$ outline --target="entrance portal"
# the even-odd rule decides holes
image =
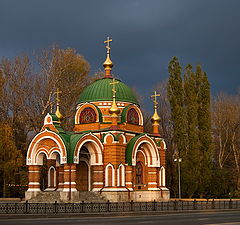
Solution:
[[[89,172],[87,163],[83,161],[80,161],[79,165],[77,165],[77,189],[80,191],[88,191],[88,185],[89,179],[88,174]]]
[[[88,150],[84,145],[81,149],[79,156],[79,164],[77,165],[76,180],[77,190],[80,191],[90,191],[90,167],[89,169],[90,155]]]

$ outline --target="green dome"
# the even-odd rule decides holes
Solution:
[[[78,104],[79,103],[89,102],[102,101],[112,101],[112,85],[109,84],[114,80],[111,78],[103,78],[98,80],[97,80],[90,85],[84,89],[79,98]],[[136,104],[138,104],[136,97],[131,89],[126,85],[119,80],[115,79],[119,82],[116,86],[116,100],[119,101],[128,102]]]

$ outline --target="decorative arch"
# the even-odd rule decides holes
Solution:
[[[27,153],[27,165],[41,165],[38,163],[42,160],[37,158],[40,156],[40,153],[44,153],[46,155],[47,159],[54,159],[54,154],[52,153],[57,152],[60,156],[60,163],[62,164],[66,163],[67,155],[66,145],[60,136],[56,133],[52,131],[45,129],[45,130],[36,135],[30,144]],[[52,144],[47,144],[46,142],[50,142]]]
[[[121,117],[122,123],[128,122],[128,117],[131,112],[135,114],[136,113],[138,117],[137,120],[137,122],[135,123],[130,122],[130,124],[139,125],[143,126],[143,116],[141,111],[140,108],[135,105],[131,104],[133,105],[130,105],[124,108],[122,112]]]
[[[51,166],[48,171],[48,187],[52,187],[56,188],[56,168],[53,166]],[[51,182],[53,181],[53,186],[51,186]],[[53,175],[52,173],[53,170]]]
[[[115,137],[112,133],[108,133],[104,136],[103,141],[104,142],[102,143],[107,144],[107,141],[109,143],[113,143],[117,141],[115,141]],[[108,141],[109,139],[110,141],[111,142]]]
[[[160,158],[159,154],[158,149],[155,142],[147,135],[142,135],[144,134],[136,136],[135,137],[131,139],[127,145],[126,152],[126,159],[129,165],[130,165],[136,166],[136,156],[137,152],[139,149],[140,146],[142,151],[143,150],[146,155],[147,159],[148,167],[160,167]]]
[[[110,163],[106,166],[105,171],[105,186],[115,186],[115,170],[114,166]],[[110,175],[110,171],[111,169],[111,173]]]
[[[161,186],[165,187],[166,185],[165,169],[163,166],[162,166],[159,171],[159,186]]]
[[[121,186],[121,187],[125,186],[125,166],[121,163],[118,168],[117,171],[117,186]]]
[[[85,103],[81,105],[77,108],[77,111],[75,115],[75,124],[83,124],[97,122],[102,122],[102,114],[100,110],[95,104],[89,103]],[[88,114],[89,119],[89,123],[88,121],[83,122],[83,113]]]
[[[78,158],[82,145],[86,146],[90,154],[90,164],[93,165],[102,165],[103,163],[103,158],[102,153],[103,149],[103,145],[99,138],[91,133],[90,133],[81,137],[77,143],[75,148],[74,151],[74,163],[79,163],[79,156]]]

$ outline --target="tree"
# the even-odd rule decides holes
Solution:
[[[2,187],[3,197],[6,197],[10,195],[10,189],[11,185],[16,185],[16,175],[19,171],[20,166],[23,164],[23,158],[21,152],[17,150],[17,149],[14,142],[12,128],[6,123],[1,123],[0,128],[0,169],[2,176],[1,175],[2,183]]]
[[[198,109],[199,111],[198,102],[197,87],[195,74],[192,70],[192,65],[187,65],[185,70],[184,77],[184,102],[186,113],[187,124],[187,128],[186,132],[188,141],[186,144],[186,151],[182,155],[183,160],[182,164],[183,172],[182,174],[183,178],[183,193],[184,193],[191,197],[197,192],[199,185],[199,180],[201,176],[201,171],[199,167],[199,150],[198,127]]]
[[[239,143],[240,135],[240,99],[239,95],[232,96],[222,93],[213,100],[212,111],[213,134],[215,147],[215,153],[214,155],[216,160],[215,164],[219,169],[221,173],[227,173],[228,175],[223,182],[226,184],[231,185],[233,190],[228,189],[228,192],[236,190],[236,195],[239,196],[240,186],[240,172],[239,168],[240,164],[240,141]]]
[[[1,88],[0,97],[0,123],[4,123],[11,128],[12,135],[11,137],[16,149],[21,151],[25,159],[29,139],[41,129],[45,115],[50,112],[56,101],[56,89],[58,88],[62,91],[61,98],[61,112],[65,118],[62,124],[66,130],[73,126],[74,115],[76,103],[84,87],[96,78],[88,75],[90,67],[87,61],[73,49],[61,49],[54,45],[52,48],[46,49],[33,57],[26,55],[20,55],[11,60],[4,57],[0,62],[0,84]],[[26,164],[22,161],[22,166]]]
[[[180,157],[186,152],[186,146],[188,145],[187,141],[186,130],[186,120],[184,104],[184,93],[182,77],[182,72],[180,64],[177,58],[178,57],[172,57],[174,58],[170,61],[168,69],[169,73],[169,78],[167,88],[167,93],[171,111],[171,118],[173,129],[173,138],[172,151],[174,152],[173,157]],[[175,180],[173,180],[174,185],[173,189],[177,191],[177,176],[174,176]],[[173,174],[177,174],[176,167],[175,168],[175,173]],[[172,159],[169,160],[173,160],[173,158]]]
[[[200,65],[197,65],[196,70],[196,88],[197,92],[198,110],[197,114],[198,120],[198,128],[199,150],[199,169],[201,172],[199,179],[199,185],[198,192],[200,193],[200,197],[206,196],[211,185],[210,183],[211,179],[213,166],[212,159],[212,144],[211,123],[210,100],[210,85],[208,80],[207,75],[202,69]]]

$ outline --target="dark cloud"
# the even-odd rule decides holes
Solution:
[[[190,63],[194,65],[200,63],[208,74],[214,94],[220,91],[233,93],[237,90],[240,79],[239,59],[240,41],[240,16],[239,12],[240,0],[194,0],[130,0],[100,0],[68,0],[43,0],[39,1],[29,0],[1,0],[0,5],[0,56],[14,56],[20,52],[38,50],[57,42],[61,47],[75,47],[79,53],[84,55],[92,66],[92,72],[102,68],[102,63],[105,57],[105,51],[103,43],[104,38],[109,35],[113,38],[112,49],[112,59],[115,65],[114,72],[124,81],[135,88],[146,96],[150,94],[153,86],[167,77],[167,68],[169,60],[174,56],[178,56],[183,65]]]

